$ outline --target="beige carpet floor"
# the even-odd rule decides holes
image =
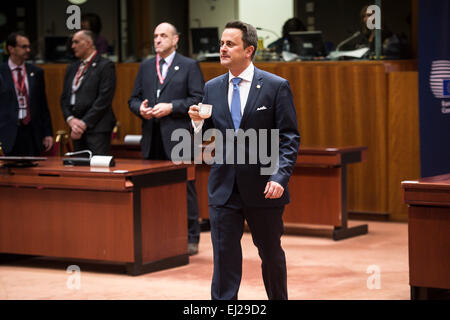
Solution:
[[[350,226],[367,222],[369,226],[369,234],[335,242],[330,237],[290,234],[283,236],[282,243],[286,253],[288,268],[288,282],[289,300],[335,300],[339,299],[390,300],[406,300],[410,298],[408,264],[407,223],[350,221]],[[202,232],[199,254],[191,257],[189,265],[134,277],[124,274],[122,266],[95,264],[77,261],[58,260],[46,258],[35,258],[0,264],[0,299],[69,299],[104,299],[193,300],[210,299],[210,284],[212,273],[212,248],[209,232]],[[238,299],[253,300],[267,300],[262,280],[259,257],[249,234],[245,232],[242,242],[244,256],[243,277]],[[79,287],[72,274],[66,273],[66,268],[72,264],[80,267]]]

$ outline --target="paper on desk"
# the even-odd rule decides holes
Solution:
[[[336,59],[340,57],[347,57],[362,58],[369,50],[369,48],[360,48],[360,49],[348,51],[336,51],[330,52],[330,53],[327,58],[332,59]]]

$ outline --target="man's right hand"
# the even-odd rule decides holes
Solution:
[[[195,122],[200,122],[204,120],[204,119],[199,116],[199,106],[195,105],[191,105],[193,106],[190,106],[188,113],[191,119]]]
[[[68,123],[70,127],[72,132],[74,132],[77,136],[81,136],[87,128],[85,123],[81,120],[77,118],[72,118]]]
[[[139,111],[140,111],[140,115],[145,119],[148,120],[152,118],[152,108],[149,108],[148,105],[148,98],[141,103]]]

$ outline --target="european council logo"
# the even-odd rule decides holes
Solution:
[[[443,95],[446,97],[450,97],[450,79],[448,79],[443,81]]]

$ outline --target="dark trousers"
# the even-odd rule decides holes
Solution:
[[[253,242],[257,248],[262,262],[262,274],[265,287],[268,298],[272,300],[287,300],[287,278],[285,254],[281,246],[281,237],[284,231],[282,217],[284,206],[278,207],[251,208],[244,205],[236,187],[226,204],[222,206],[209,206],[211,234],[214,256],[214,269],[211,290],[212,300],[237,300],[242,274],[242,257],[241,240],[244,229],[244,219],[246,220],[252,235]]]
[[[106,132],[106,133],[100,132],[102,133],[97,133],[85,132],[79,140],[72,140],[73,142],[74,151],[89,150],[95,155],[110,155],[111,141],[111,133]]]
[[[197,194],[195,184],[195,180],[191,181],[187,181],[187,202],[188,224],[188,243],[199,243],[200,235],[199,213],[198,204]],[[145,158],[152,160],[169,160],[165,153],[161,135],[160,130],[159,119],[153,119],[153,124],[151,141],[150,154]]]
[[[7,156],[40,156],[40,146],[36,146],[36,144],[33,129],[30,122],[28,125],[19,125],[18,128],[14,146],[9,153],[6,153]]]

